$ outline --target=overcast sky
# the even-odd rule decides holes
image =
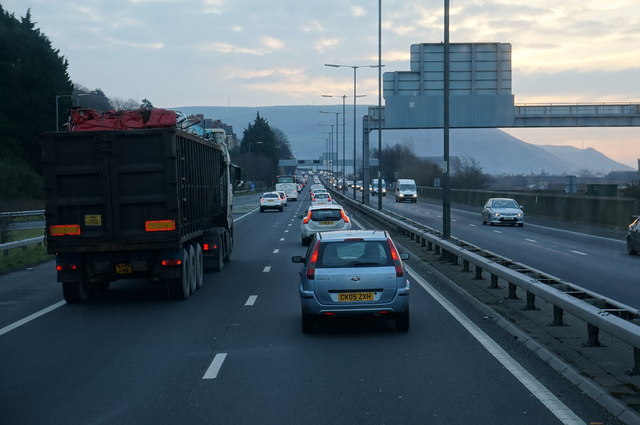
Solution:
[[[353,89],[353,71],[348,68],[328,68],[325,63],[356,65],[378,64],[378,1],[372,0],[11,0],[0,0],[4,9],[22,18],[30,7],[33,21],[68,61],[71,80],[90,89],[100,88],[110,97],[148,99],[157,107],[203,106],[253,106],[334,104],[334,99],[322,98],[322,94],[350,94]],[[450,42],[500,42],[512,44],[512,85],[516,103],[563,102],[619,102],[640,103],[640,2],[636,0],[451,0]],[[383,0],[383,61],[386,71],[409,71],[409,50],[411,43],[436,43],[443,40],[443,1]],[[619,161],[633,166],[640,155],[640,128],[630,129],[589,129],[508,131],[530,143],[568,144],[577,147],[593,147]],[[372,104],[377,102],[377,70],[366,68],[358,70],[358,94],[366,94]]]

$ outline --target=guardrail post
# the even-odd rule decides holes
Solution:
[[[518,287],[514,284],[510,282],[508,284],[508,299],[518,299],[516,292],[517,288]]]
[[[599,341],[599,328],[593,325],[589,324],[587,324],[588,336],[587,344],[585,344],[589,347],[599,347],[602,345]]]
[[[491,274],[491,283],[490,288],[493,289],[499,289],[498,280],[498,276],[494,274]]]
[[[535,305],[535,294],[532,293],[528,291],[527,290],[526,295],[527,303],[523,310],[537,310],[536,306]]]
[[[435,248],[435,253],[436,255],[440,255],[441,251],[440,246],[436,245]]]
[[[427,244],[427,250],[429,250],[429,251],[433,249],[433,243],[430,241],[428,241]]]
[[[554,305],[553,308],[553,322],[549,324],[551,325],[549,326],[565,326],[565,324],[563,320],[563,316],[564,310]]]
[[[482,274],[483,270],[481,266],[476,265],[475,270],[475,275],[474,279],[478,280],[482,280],[483,279]]]
[[[423,237],[421,237],[421,247],[425,247],[426,245],[426,239]]]
[[[469,260],[463,259],[463,272],[469,272],[470,270],[469,266],[470,264]]]

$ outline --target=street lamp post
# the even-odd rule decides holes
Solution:
[[[343,124],[342,122],[343,130],[342,156],[343,160],[342,168],[343,184],[343,193],[347,192],[346,191],[346,157],[345,140],[346,142],[345,133],[346,129],[345,124],[345,107],[346,95],[337,96],[329,95],[322,95],[322,97],[342,97],[343,101],[342,100],[343,112],[342,111],[343,119]],[[354,162],[355,164],[355,157]]]
[[[333,154],[332,150],[333,146],[333,129],[334,125],[332,124],[320,124],[320,123],[317,125],[322,126],[329,126],[331,127],[331,131],[329,134],[329,143],[328,156],[329,160],[328,165],[328,171],[332,172],[333,164],[331,159]]]
[[[59,98],[64,97],[68,97],[73,98],[73,95],[69,94],[70,95],[57,95],[55,96],[56,104],[56,132],[60,131],[59,130]]]
[[[351,65],[329,64],[325,64],[325,66],[338,68],[341,67],[348,67],[353,69],[354,81],[354,88],[353,93],[354,103],[353,107],[354,111],[354,144],[353,148],[354,166],[354,181],[356,174],[356,104],[357,96],[356,92],[357,82],[356,73],[358,68],[364,67],[375,68],[379,67],[379,65]],[[368,185],[363,181],[363,202],[364,200],[364,194],[368,192]],[[354,201],[356,198],[356,189],[354,184]],[[364,155],[368,155],[368,153],[363,152],[363,158],[364,160]]]
[[[337,112],[319,111],[320,113],[331,114],[336,114],[335,135],[335,156],[336,160],[335,167],[335,174],[338,175],[340,170],[339,165],[339,136],[338,132],[339,130],[338,115],[342,112]],[[343,129],[343,146],[344,144],[344,127]],[[344,150],[343,153],[343,163],[345,159],[344,156]],[[343,120],[343,127],[344,125],[344,118]]]
[[[252,172],[252,166],[251,147],[252,144],[250,140],[248,143],[249,164],[248,176],[249,178],[249,190],[251,190]],[[254,142],[257,144],[261,144],[264,142]]]

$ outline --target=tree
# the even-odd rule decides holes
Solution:
[[[60,109],[71,106],[70,96],[73,92],[73,87],[67,71],[68,63],[51,44],[48,38],[37,29],[35,23],[31,21],[30,8],[20,22],[0,6],[0,133],[2,137],[0,141],[0,161],[16,166],[23,166],[41,173],[41,154],[39,134],[44,131],[53,131],[56,127],[56,107],[57,99]]]
[[[476,160],[472,158],[464,157],[461,160],[458,166],[453,170],[451,178],[451,187],[459,189],[487,189],[492,181],[491,176],[482,172],[482,169]]]
[[[374,150],[373,156],[379,158],[381,166],[381,176],[388,182],[394,181],[397,178],[406,178],[415,180],[417,185],[422,186],[432,186],[435,178],[442,176],[442,171],[439,166],[425,159],[417,157],[410,142],[406,140],[404,144],[398,144],[391,147],[385,147],[382,151],[382,155],[379,156],[377,150]],[[376,175],[375,171],[372,175]]]
[[[253,180],[257,180],[256,175],[253,171],[259,169],[263,173],[260,177],[268,184],[274,181],[277,174],[277,165],[279,157],[279,151],[276,145],[276,139],[274,133],[266,120],[260,116],[258,111],[255,121],[249,124],[247,128],[243,131],[243,136],[240,148],[241,157],[240,155],[241,165],[245,174],[245,180],[249,180],[249,174]]]

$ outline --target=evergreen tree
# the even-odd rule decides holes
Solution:
[[[23,164],[39,173],[41,169],[39,134],[44,131],[53,131],[56,127],[56,100],[58,100],[60,111],[68,109],[71,104],[70,96],[73,92],[73,87],[67,71],[68,63],[51,44],[48,38],[39,30],[31,19],[31,13],[29,9],[21,20],[17,20],[14,15],[7,12],[0,5],[0,77],[0,155],[0,168],[6,168],[8,162],[13,166]],[[5,191],[0,186],[0,196]]]
[[[260,116],[258,111],[255,121],[249,124],[243,133],[242,141],[240,146],[241,158],[241,164],[245,173],[245,179],[259,180],[263,181],[267,185],[271,185],[275,180],[277,173],[277,167],[279,154],[274,133],[266,120]]]

